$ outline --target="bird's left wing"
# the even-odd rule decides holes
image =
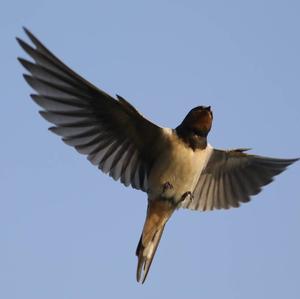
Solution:
[[[212,153],[208,161],[207,165],[202,172],[193,193],[194,198],[192,200],[188,199],[184,200],[180,206],[194,210],[204,211],[216,209],[227,209],[231,207],[239,207],[240,203],[249,201],[251,195],[255,195],[261,191],[261,187],[268,184],[273,181],[273,177],[284,171],[287,167],[299,159],[279,159],[247,154],[245,153],[246,149],[227,150],[229,151],[213,149]]]
[[[38,93],[30,96],[43,109],[40,113],[45,119],[55,125],[49,130],[61,136],[65,143],[74,147],[79,152],[88,156],[88,160],[104,172],[112,176],[115,180],[120,179],[123,184],[127,186],[131,184],[133,188],[147,191],[147,176],[152,163],[157,154],[155,145],[162,136],[162,129],[146,119],[130,104],[124,99],[119,96],[115,99],[90,83],[74,72],[49,51],[32,33],[25,29],[26,33],[35,47],[35,49],[17,37],[19,44],[34,61],[34,63],[21,58],[18,59],[24,67],[29,71],[30,75],[25,74],[24,77],[30,86]]]

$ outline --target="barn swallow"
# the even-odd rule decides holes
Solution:
[[[168,220],[176,209],[181,208],[202,211],[239,207],[240,203],[248,202],[251,196],[260,192],[262,186],[269,184],[275,176],[284,171],[287,167],[298,159],[283,159],[264,157],[245,153],[247,149],[222,150],[213,148],[207,141],[207,136],[211,129],[213,118],[213,113],[210,106],[199,106],[192,109],[186,116],[180,125],[173,129],[160,127],[145,118],[127,101],[120,96],[112,97],[80,76],[68,67],[48,50],[34,35],[24,28],[34,47],[17,38],[18,43],[34,62],[19,58],[20,62],[30,74],[24,74],[25,81],[37,92],[30,97],[42,108],[41,116],[54,125],[48,129],[60,136],[65,143],[75,148],[79,153],[87,155],[87,159],[105,173],[124,184],[147,193],[148,205],[145,223],[136,251],[138,261],[136,277],[138,282],[143,283],[146,278],[165,226]]]

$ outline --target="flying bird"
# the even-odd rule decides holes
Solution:
[[[31,32],[23,28],[34,46],[32,46],[17,37],[18,42],[25,52],[32,58],[33,62],[18,57],[20,62],[29,73],[24,75],[25,80],[37,92],[30,97],[42,108],[41,116],[54,125],[48,129],[60,136],[65,143],[73,147],[80,153],[86,155],[89,161],[105,173],[124,184],[147,193],[148,205],[144,227],[136,251],[138,261],[136,277],[140,283],[145,281],[167,221],[177,208],[187,208],[192,210],[205,211],[235,207],[250,200],[250,196],[261,192],[261,187],[270,183],[274,177],[284,171],[287,167],[298,159],[283,159],[264,157],[246,153],[247,149],[222,150],[213,148],[206,140],[212,126],[213,114],[210,106],[199,106],[192,109],[175,129],[161,127],[153,123],[140,114],[128,101],[118,95],[114,98],[92,84],[73,71],[47,49]]]

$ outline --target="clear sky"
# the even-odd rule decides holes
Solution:
[[[292,166],[249,203],[237,209],[205,213],[179,210],[168,223],[146,283],[140,286],[135,280],[136,263],[135,250],[143,225],[146,209],[146,194],[126,187],[104,175],[74,150],[62,143],[58,137],[46,130],[50,126],[37,114],[38,108],[29,97],[31,90],[22,77],[23,70],[16,60],[17,56],[26,56],[16,43],[15,36],[26,38],[21,28],[24,24],[45,43],[50,49],[76,71],[111,94],[118,93],[127,99],[149,118],[162,126],[175,127],[190,109],[198,105],[211,105],[214,112],[214,125],[209,137],[210,144],[219,148],[252,147],[252,153],[285,158],[300,157],[300,36],[300,1],[168,1],[164,0],[140,1],[60,1],[2,1],[0,5],[1,69],[1,94],[0,241],[0,298],[9,299],[150,298],[295,299],[300,298],[300,207],[299,184],[300,162]]]

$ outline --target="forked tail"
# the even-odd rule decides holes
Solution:
[[[149,200],[147,212],[147,216],[145,222],[142,234],[136,250],[136,254],[138,258],[138,261],[136,277],[138,282],[144,283],[150,268],[151,264],[159,243],[166,223],[174,211],[174,207],[168,202],[161,200],[153,201],[155,200]]]

